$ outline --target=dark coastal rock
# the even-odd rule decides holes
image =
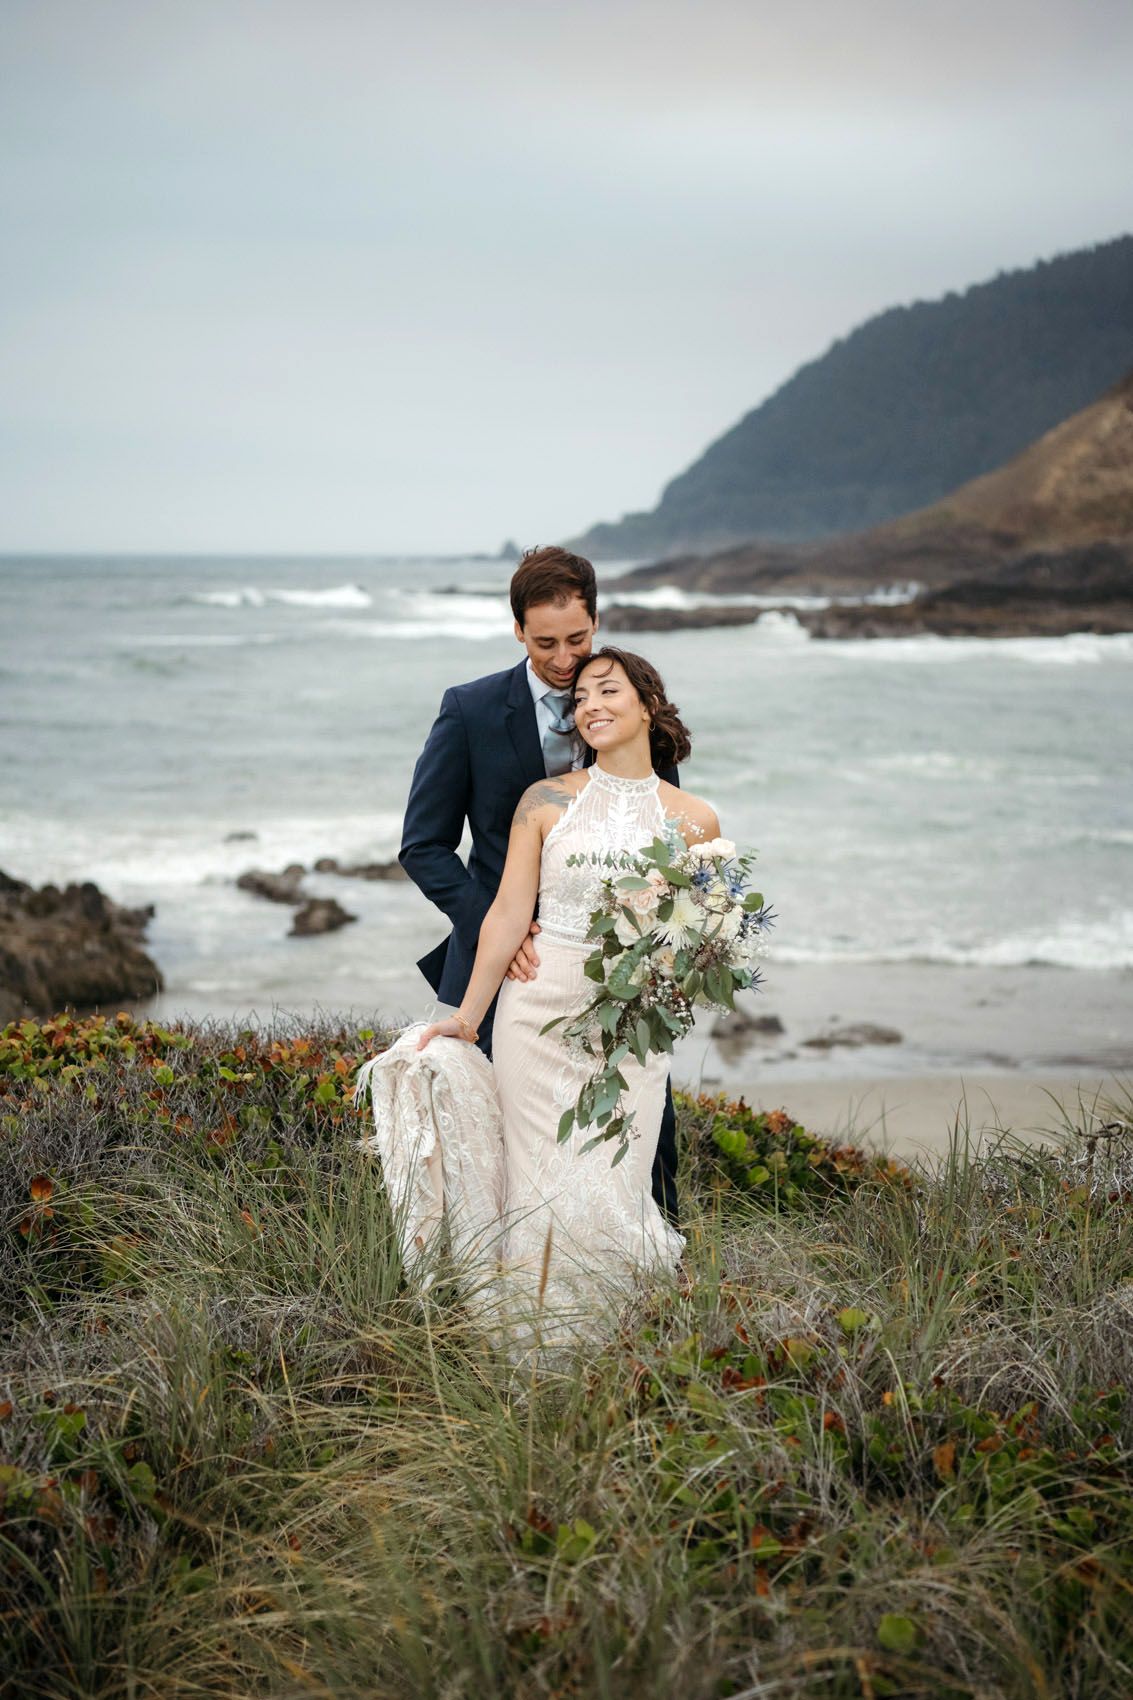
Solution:
[[[300,884],[306,871],[303,864],[289,864],[279,875],[259,869],[248,870],[237,878],[236,883],[238,887],[270,901],[297,906],[305,901]]]
[[[252,830],[243,829],[231,831],[226,834],[223,841],[226,843],[253,842],[257,841],[259,834]]]
[[[725,604],[683,610],[625,606],[603,612],[605,626],[625,631],[675,630],[752,624],[765,612],[789,613],[816,639],[870,638],[919,635],[1007,637],[1062,636],[1077,632],[1111,634],[1133,630],[1133,542],[1118,540],[1058,551],[1037,551],[1013,559],[985,561],[985,569],[920,592],[908,601],[878,604],[865,601],[842,601],[821,609],[766,609]]]
[[[858,1023],[833,1029],[824,1034],[814,1036],[803,1041],[804,1047],[819,1050],[828,1050],[838,1046],[857,1048],[871,1046],[898,1044],[903,1041],[903,1035],[895,1029],[869,1023]]]
[[[0,872],[0,1024],[28,1016],[47,1016],[69,1006],[83,1011],[149,996],[163,987],[161,972],[141,945],[145,929],[154,912],[153,907],[129,908],[114,903],[92,882],[68,885],[63,891],[51,884],[38,889]]]
[[[1133,545],[1111,542],[1056,553],[1034,552],[984,574],[923,592],[907,603],[886,606],[844,605],[798,613],[799,621],[817,638],[872,637],[917,635],[1013,637],[1067,635],[1076,631],[1109,634],[1133,630]]]
[[[712,1029],[712,1037],[731,1043],[743,1043],[760,1038],[772,1038],[782,1035],[786,1029],[779,1017],[773,1014],[754,1016],[742,1009],[737,1009],[717,1017]]]
[[[754,624],[764,610],[758,607],[738,605],[704,606],[690,609],[656,608],[630,604],[605,607],[602,612],[603,629],[615,632],[665,631],[730,627]]]
[[[313,936],[330,932],[356,920],[358,918],[344,910],[335,899],[311,898],[304,901],[296,913],[290,931],[290,936]]]
[[[336,857],[320,857],[314,864],[313,871],[320,874],[332,874],[342,877],[353,877],[373,881],[391,881],[404,880],[409,878],[397,860],[381,861],[348,865],[340,864]]]

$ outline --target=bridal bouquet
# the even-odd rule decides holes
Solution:
[[[564,1022],[563,1041],[595,1059],[596,1067],[576,1102],[559,1120],[558,1140],[567,1140],[573,1127],[596,1125],[599,1131],[582,1149],[610,1140],[620,1142],[613,1164],[625,1157],[633,1116],[621,1107],[627,1083],[620,1066],[630,1054],[643,1066],[651,1053],[672,1053],[674,1041],[691,1030],[696,1006],[733,1010],[735,991],[759,986],[758,958],[766,953],[765,934],[773,919],[760,893],[749,889],[754,852],[738,854],[732,841],[721,838],[686,846],[675,830],[670,838],[657,837],[648,848],[633,853],[573,855],[568,863],[602,866],[601,904],[591,915],[587,937],[595,947],[583,970],[596,987],[593,995],[578,1013],[548,1022],[543,1033]]]

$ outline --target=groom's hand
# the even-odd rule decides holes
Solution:
[[[536,978],[539,964],[539,957],[534,947],[533,938],[540,930],[538,922],[532,921],[528,937],[521,944],[507,970],[507,978],[513,980],[528,981]]]

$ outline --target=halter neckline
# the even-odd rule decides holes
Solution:
[[[626,778],[610,774],[595,763],[589,770],[590,783],[597,783],[601,789],[626,795],[642,794],[658,791],[660,783],[659,777],[655,773],[641,779]]]

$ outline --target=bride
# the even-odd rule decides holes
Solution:
[[[653,767],[687,758],[691,740],[655,669],[639,655],[605,646],[579,665],[572,688],[576,729],[595,754],[594,765],[531,785],[515,811],[500,889],[482,924],[473,972],[456,1013],[406,1034],[363,1069],[372,1095],[376,1134],[365,1144],[379,1156],[401,1230],[409,1270],[427,1253],[446,1218],[453,1252],[481,1268],[508,1313],[533,1303],[568,1327],[585,1329],[606,1306],[631,1290],[635,1276],[673,1269],[685,1242],[665,1220],[651,1195],[651,1173],[665,1095],[669,1059],[651,1054],[644,1067],[628,1056],[622,1066],[634,1128],[627,1158],[612,1168],[610,1146],[581,1150],[594,1129],[577,1130],[559,1144],[557,1127],[592,1072],[593,1058],[567,1048],[557,1027],[544,1034],[546,1023],[581,1009],[593,988],[582,969],[593,947],[586,936],[602,873],[590,856],[640,849],[674,826],[688,844],[719,836],[719,821],[709,804],[657,778]],[[538,908],[541,967],[533,980],[504,979]],[[476,1047],[478,1027],[498,992],[491,1064]]]

